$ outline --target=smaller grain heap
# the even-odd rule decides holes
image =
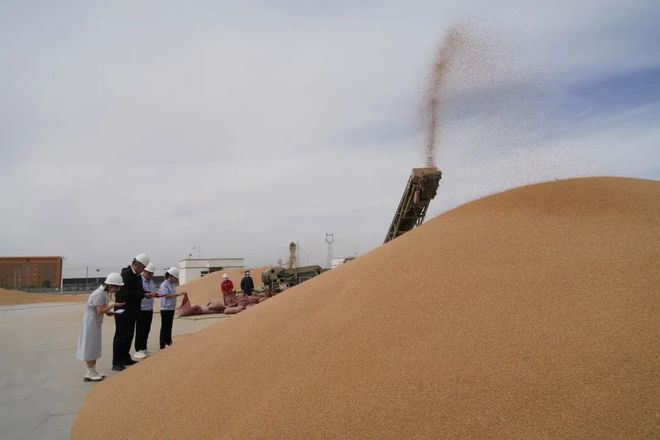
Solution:
[[[213,272],[201,278],[177,287],[177,292],[187,292],[191,303],[205,306],[212,301],[222,300],[222,295],[220,291],[220,284],[222,280],[222,274],[227,273],[232,280],[238,285],[246,269],[241,268],[234,268],[221,271]],[[261,274],[267,267],[255,268],[247,269],[251,271],[252,277],[255,285],[255,289],[260,290],[264,289],[261,280]],[[183,298],[179,296],[177,304],[181,305]]]
[[[0,288],[0,306],[8,306],[39,303],[54,302],[80,302],[87,301],[89,295],[51,294],[47,294],[31,293],[20,291],[9,290]]]

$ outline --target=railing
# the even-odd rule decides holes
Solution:
[[[90,292],[96,288],[95,284],[91,284],[86,287],[84,285],[80,286],[79,285],[71,286],[64,286],[63,290],[60,290],[60,288],[22,288],[4,287],[5,289],[33,293],[42,293],[57,294]]]

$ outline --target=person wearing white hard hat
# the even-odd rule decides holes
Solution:
[[[136,319],[140,311],[141,300],[145,297],[154,297],[156,294],[145,292],[142,285],[142,279],[141,274],[149,263],[150,259],[147,254],[141,253],[134,258],[131,264],[122,270],[121,274],[124,284],[116,294],[117,300],[126,303],[120,309],[124,310],[122,314],[117,314],[117,307],[115,310],[115,333],[113,341],[113,371],[122,371],[128,366],[135,364],[137,362],[131,358],[130,351],[135,331]]]
[[[176,293],[176,286],[178,285],[179,271],[177,267],[170,267],[165,274],[165,280],[161,283],[159,291],[160,303],[161,326],[160,335],[160,346],[161,350],[172,344],[172,327],[176,305],[176,297],[184,295],[186,292]]]
[[[223,296],[223,300],[226,307],[232,307],[238,305],[238,300],[236,296],[236,292],[233,283],[229,278],[228,274],[224,273],[222,276],[223,281],[221,282],[220,289]]]
[[[154,301],[152,297],[145,296],[141,301],[140,310],[137,315],[136,324],[135,343],[134,347],[136,352],[134,356],[137,359],[143,359],[150,355],[147,349],[147,342],[151,327],[153,315],[153,305]],[[141,274],[142,280],[142,286],[144,291],[151,294],[157,293],[153,279],[156,268],[153,262],[149,262]]]
[[[94,382],[102,380],[104,377],[97,372],[95,367],[98,359],[101,357],[102,339],[102,323],[104,314],[111,314],[111,310],[116,306],[122,306],[124,303],[114,303],[114,297],[116,292],[124,284],[121,275],[117,273],[110,273],[106,278],[102,285],[97,288],[89,297],[86,305],[85,314],[82,320],[80,333],[77,347],[76,358],[85,362],[87,371],[84,377],[84,382]]]

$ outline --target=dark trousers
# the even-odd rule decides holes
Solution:
[[[161,318],[160,343],[160,348],[163,349],[167,345],[172,345],[172,327],[174,316],[174,310],[160,310]]]
[[[141,310],[137,316],[136,325],[135,346],[135,350],[138,351],[147,349],[147,342],[151,326],[153,315],[153,311],[149,310],[145,311]]]
[[[116,327],[113,342],[113,365],[125,365],[131,361],[130,350],[133,338],[133,334],[135,330],[136,314],[133,310],[126,309],[123,314],[114,315],[115,323]]]

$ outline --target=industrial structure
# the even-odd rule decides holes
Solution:
[[[385,243],[411,230],[415,227],[421,225],[425,217],[430,202],[436,195],[442,173],[435,167],[429,167],[427,168],[413,168],[411,175],[409,179],[398,207],[384,241]]]
[[[297,247],[296,243],[292,242],[291,242],[289,246],[289,253],[288,268],[290,269],[294,268],[298,266],[297,257]]]
[[[61,288],[62,279],[63,257],[59,256],[29,256],[25,257],[0,257],[0,287],[10,289],[18,290],[32,288]]]

